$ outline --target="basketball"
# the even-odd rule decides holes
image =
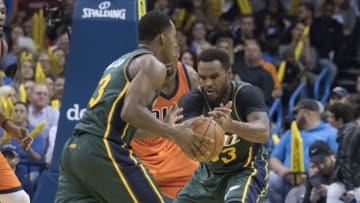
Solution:
[[[224,144],[224,131],[220,125],[212,119],[208,117],[197,117],[194,122],[193,129],[194,132],[204,136],[213,138],[214,142],[213,143],[206,146],[209,150],[210,151],[210,155],[201,157],[191,157],[193,160],[201,162],[205,162],[209,161],[216,156],[222,151]]]

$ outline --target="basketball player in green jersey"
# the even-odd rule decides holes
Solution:
[[[256,203],[266,191],[268,175],[267,151],[262,144],[268,142],[270,131],[270,124],[264,97],[260,89],[247,83],[239,81],[231,81],[232,74],[228,55],[224,51],[217,49],[209,49],[202,52],[198,59],[198,72],[200,80],[200,88],[194,89],[189,93],[184,95],[181,99],[179,105],[184,109],[183,114],[184,118],[191,122],[191,118],[201,115],[213,117],[222,127],[226,131],[224,147],[221,153],[210,161],[201,164],[185,187],[179,192],[174,203],[209,203],[213,202],[220,203],[224,202],[229,203]]]
[[[177,48],[175,27],[167,15],[157,11],[146,14],[138,24],[140,46],[136,50],[121,57],[107,67],[94,93],[90,99],[86,111],[80,121],[75,127],[74,133],[65,144],[61,159],[59,183],[55,202],[60,203],[121,202],[128,203],[133,202],[150,203],[164,202],[162,195],[149,172],[133,153],[129,144],[135,132],[135,128],[158,135],[171,140],[178,145],[190,156],[196,155],[201,156],[209,153],[208,149],[202,146],[202,143],[213,143],[213,139],[205,139],[200,135],[195,134],[190,130],[191,126],[181,125],[174,126],[160,121],[153,117],[149,108],[161,89],[167,77],[167,67],[163,64],[169,64],[175,60]]]

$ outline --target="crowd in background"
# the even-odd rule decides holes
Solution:
[[[149,11],[155,9],[168,13],[177,28],[177,36],[180,49],[180,61],[196,70],[196,59],[202,51],[211,47],[222,49],[228,53],[232,63],[233,77],[257,86],[263,91],[266,102],[270,108],[276,99],[280,99],[284,105],[284,120],[279,136],[279,142],[271,140],[270,173],[269,190],[266,200],[273,202],[300,202],[304,199],[309,202],[336,202],[331,200],[340,198],[327,196],[341,190],[351,192],[341,198],[350,198],[352,193],[359,195],[360,178],[355,169],[360,166],[348,165],[349,160],[358,164],[355,148],[346,147],[358,142],[359,130],[359,117],[358,106],[360,99],[360,0],[251,0],[247,1],[237,0],[150,0],[146,2]],[[50,164],[55,140],[65,79],[66,64],[69,48],[71,18],[75,1],[65,0],[59,2],[55,0],[46,1],[49,8],[58,9],[44,9],[44,3],[38,0],[4,0],[6,8],[6,18],[2,36],[1,51],[2,61],[1,68],[0,107],[16,124],[28,128],[34,137],[34,144],[29,151],[23,151],[16,141],[10,139],[3,133],[0,143],[3,152],[9,160],[25,189],[31,196],[34,192],[40,172]],[[307,91],[306,98],[300,98],[294,110],[294,117],[303,138],[304,152],[304,170],[308,178],[295,181],[291,169],[291,122],[287,118],[288,105],[291,95],[300,84],[305,84]],[[314,99],[314,82],[324,68],[328,69],[331,91],[329,100],[322,103]]]

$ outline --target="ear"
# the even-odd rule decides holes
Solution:
[[[233,76],[232,69],[230,66],[229,69],[227,71],[227,76],[229,80],[232,80]]]
[[[164,41],[166,41],[165,37],[166,39],[165,33],[161,33],[159,37],[161,45],[163,45],[167,42]]]

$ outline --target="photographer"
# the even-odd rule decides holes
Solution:
[[[332,175],[335,167],[335,157],[329,146],[325,142],[321,141],[316,141],[310,146],[309,150],[310,160],[309,177],[308,181],[304,184],[294,188],[290,191],[286,198],[285,203],[326,203],[326,197],[329,186],[333,179]]]

